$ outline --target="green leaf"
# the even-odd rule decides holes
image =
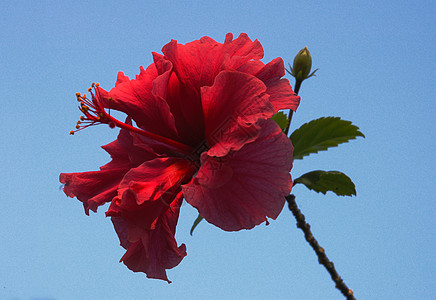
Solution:
[[[306,187],[319,193],[320,192],[324,194],[328,191],[332,191],[339,196],[349,196],[356,195],[356,190],[354,184],[348,176],[341,172],[335,171],[325,171],[317,170],[305,174],[298,178],[294,180],[294,184],[300,183],[305,185]]]
[[[323,117],[304,124],[292,133],[290,137],[294,147],[293,159],[301,159],[305,156],[325,150],[331,147],[335,147],[342,143],[346,143],[350,140],[358,138],[356,136],[366,137],[358,130],[360,129],[349,121],[342,120],[338,117]]]
[[[273,120],[279,125],[284,133],[289,123],[289,120],[286,114],[282,112],[277,112],[279,113],[274,114],[271,119]]]
[[[199,214],[195,221],[194,222],[192,227],[190,231],[190,235],[192,236],[194,230],[197,226],[203,219],[203,217]]]

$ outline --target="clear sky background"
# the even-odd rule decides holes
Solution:
[[[279,56],[289,63],[300,49],[307,45],[312,53],[314,68],[320,68],[316,76],[304,82],[300,91],[302,102],[292,122],[292,130],[313,119],[324,116],[338,116],[359,126],[366,137],[295,162],[291,175],[295,177],[312,170],[341,170],[352,178],[357,188],[357,197],[351,198],[317,194],[297,185],[293,192],[315,235],[347,284],[354,290],[357,299],[436,299],[435,114],[435,25],[436,5],[434,1],[231,1],[2,1],[0,5],[0,206],[0,299],[60,300],[65,299],[343,299],[303,236],[286,206],[277,220],[249,231],[227,233],[203,221],[191,237],[188,233],[197,212],[184,203],[177,229],[177,242],[187,244],[188,256],[167,274],[174,283],[148,279],[141,273],[133,273],[118,261],[124,253],[109,219],[104,216],[105,207],[96,214],[85,216],[80,201],[66,197],[59,189],[59,172],[95,170],[110,159],[100,146],[113,140],[118,132],[103,126],[91,128],[73,136],[68,135],[79,116],[74,93],[86,91],[92,81],[98,82],[107,90],[114,85],[118,70],[134,77],[141,65],[148,66],[152,61],[151,51],[159,51],[171,38],[186,43],[207,35],[223,43],[226,32],[233,32],[236,38],[242,31],[261,42],[265,51],[265,63]]]

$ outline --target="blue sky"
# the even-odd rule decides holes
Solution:
[[[300,49],[307,45],[312,53],[314,67],[320,69],[315,77],[304,82],[300,92],[303,101],[294,117],[291,130],[312,119],[324,116],[338,116],[359,126],[366,137],[294,163],[292,175],[296,177],[311,170],[340,170],[351,176],[357,187],[357,197],[345,198],[329,194],[322,196],[297,185],[293,192],[315,235],[345,281],[355,292],[357,299],[436,299],[436,272],[435,142],[435,25],[436,3],[432,1],[223,1],[3,1],[0,5],[0,97],[1,101],[0,162],[3,170],[0,176],[0,238],[0,299],[78,299],[343,299],[296,226],[290,211],[285,207],[277,220],[249,231],[227,233],[202,221],[191,238],[189,230],[197,211],[184,203],[177,229],[177,241],[187,245],[188,256],[167,274],[173,283],[147,279],[143,274],[133,273],[117,262],[124,252],[103,209],[89,217],[84,215],[81,203],[64,195],[59,189],[58,177],[60,172],[95,170],[110,159],[100,146],[113,140],[117,133],[104,126],[88,129],[73,137],[68,135],[79,116],[74,93],[86,91],[92,81],[98,81],[107,90],[113,86],[118,70],[133,76],[152,62],[151,51],[158,51],[172,39],[185,43],[207,35],[221,42],[229,31],[236,36],[243,31],[261,42],[265,51],[264,63],[279,56],[289,63]]]

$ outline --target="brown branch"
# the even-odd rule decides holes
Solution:
[[[285,197],[288,203],[289,208],[292,212],[294,216],[297,221],[297,227],[301,229],[304,233],[306,241],[308,242],[316,253],[319,263],[325,267],[329,273],[336,286],[346,298],[348,300],[356,299],[355,298],[351,289],[349,289],[345,283],[339,275],[336,270],[333,263],[328,258],[325,253],[325,250],[319,245],[317,241],[312,234],[310,228],[310,224],[306,223],[305,218],[298,207],[295,200],[295,196],[291,194],[290,196]]]

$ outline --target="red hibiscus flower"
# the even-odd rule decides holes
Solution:
[[[174,236],[180,207],[183,199],[196,208],[207,221],[227,231],[250,229],[270,218],[275,219],[283,208],[286,196],[291,192],[292,183],[289,173],[292,166],[292,144],[270,117],[280,109],[297,109],[299,102],[287,79],[280,79],[285,74],[282,58],[276,58],[266,65],[259,60],[264,56],[262,46],[257,40],[253,42],[243,33],[235,41],[229,33],[222,44],[208,37],[183,45],[173,40],[162,48],[163,55],[153,53],[154,63],[131,80],[120,71],[115,87],[108,92],[95,84],[90,88],[91,98],[77,94],[83,116],[77,125],[77,131],[95,124],[105,123],[121,129],[117,139],[104,147],[113,160],[95,172],[63,173],[59,177],[66,194],[82,201],[87,215],[90,209],[95,212],[100,205],[110,201],[110,207],[106,214],[110,216],[121,243],[127,251],[121,259],[129,269],[146,273],[147,277],[168,280],[165,270],[177,266],[186,254],[185,244],[178,246]],[[117,110],[128,114],[124,123],[110,116],[110,110]]]

